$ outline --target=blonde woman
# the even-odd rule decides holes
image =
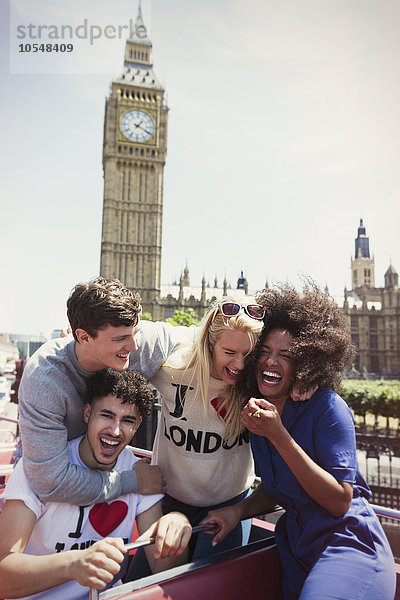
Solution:
[[[164,500],[164,511],[183,510],[193,524],[197,524],[207,513],[210,507],[232,504],[245,497],[254,479],[254,472],[248,433],[240,424],[241,405],[231,401],[231,393],[238,376],[244,365],[244,360],[254,347],[262,328],[263,309],[256,304],[242,305],[229,299],[225,299],[211,307],[203,319],[193,347],[179,350],[171,355],[152,381],[163,397],[161,414],[153,450],[154,456],[153,461],[160,466],[167,483],[168,492]],[[225,544],[227,548],[247,543],[250,530],[250,521],[237,527]],[[213,551],[208,537],[200,533],[193,555],[193,560],[209,554]]]

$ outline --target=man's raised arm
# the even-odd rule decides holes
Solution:
[[[194,340],[198,328],[193,325],[189,327],[183,326],[174,326],[168,323],[160,322],[140,321],[140,329],[137,338],[138,351],[131,353],[130,357],[129,368],[141,373],[149,380],[154,376],[171,353],[180,346],[191,346]]]

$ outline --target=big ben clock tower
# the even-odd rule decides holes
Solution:
[[[154,319],[160,318],[159,312],[161,257],[162,214],[163,204],[163,174],[166,157],[167,141],[167,122],[168,110],[164,96],[164,90],[157,80],[153,71],[151,54],[152,45],[144,25],[139,1],[139,10],[134,29],[126,42],[123,73],[113,81],[105,109],[103,153],[104,191],[100,274],[105,277],[119,278],[126,286],[141,294],[143,310],[151,313]]]

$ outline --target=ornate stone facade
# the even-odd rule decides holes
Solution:
[[[216,300],[220,300],[225,296],[229,296],[236,299],[241,302],[253,301],[253,293],[249,291],[248,283],[242,272],[236,283],[234,288],[224,279],[222,286],[219,286],[217,278],[214,279],[213,285],[206,281],[205,277],[202,278],[201,287],[195,287],[190,285],[189,270],[187,266],[180,278],[179,284],[176,282],[169,286],[162,286],[161,290],[160,307],[163,320],[173,316],[174,310],[184,310],[188,308],[194,309],[200,319],[209,305]]]
[[[344,297],[340,303],[348,317],[352,335],[352,339],[357,349],[357,356],[354,368],[364,376],[370,375],[389,378],[400,378],[400,292],[398,284],[398,274],[391,264],[384,274],[384,287],[375,287],[374,258],[370,256],[369,245],[369,239],[366,234],[366,229],[361,219],[355,244],[355,255],[351,262],[353,289],[349,291],[345,288]]]

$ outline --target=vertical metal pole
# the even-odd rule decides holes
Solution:
[[[381,486],[380,473],[380,455],[378,452],[377,461],[377,468],[378,480],[378,484],[379,488]]]

